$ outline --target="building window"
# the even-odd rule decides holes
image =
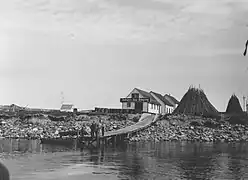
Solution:
[[[131,107],[131,102],[127,102],[127,107]]]
[[[137,93],[133,93],[132,96],[133,99],[138,99],[139,98],[139,94]]]

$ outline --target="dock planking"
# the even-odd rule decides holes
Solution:
[[[103,137],[100,138],[105,138],[118,135],[122,135],[131,133],[136,132],[145,128],[157,120],[158,115],[146,114],[142,114],[142,115],[139,121],[135,124],[121,129],[107,132],[106,131]]]
[[[105,132],[104,136],[100,136],[97,138],[95,137],[93,138],[90,136],[77,137],[76,139],[73,140],[68,140],[73,143],[74,140],[76,140],[77,143],[75,144],[78,146],[90,146],[95,145],[97,146],[101,144],[109,144],[109,142],[113,145],[122,144],[125,139],[128,136],[141,130],[146,128],[156,121],[158,117],[158,114],[156,115],[145,113],[143,113],[141,117],[137,123],[133,125],[129,126],[126,127],[121,129]],[[54,140],[48,139],[49,140],[44,139],[40,142],[45,143],[49,143],[49,142],[53,144],[52,142],[58,140]],[[63,141],[65,140],[60,140]]]
[[[142,114],[141,118],[139,120],[136,124],[117,130],[106,132],[105,132],[104,136],[101,136],[97,138],[86,137],[82,137],[78,144],[78,146],[86,146],[88,147],[93,146],[97,147],[101,145],[105,145],[112,144],[113,146],[117,146],[123,144],[123,143],[128,136],[141,130],[146,128],[158,119],[158,115],[146,114]]]

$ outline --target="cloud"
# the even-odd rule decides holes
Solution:
[[[192,1],[192,3],[188,5],[184,8],[183,7],[183,12],[195,13],[200,14],[217,15],[229,15],[231,12],[231,7],[227,6],[227,1],[212,1],[203,0],[199,1]]]
[[[64,36],[73,37],[80,39],[85,42],[98,43],[115,42],[130,42],[134,43],[153,42],[167,42],[171,40],[187,40],[202,35],[210,35],[219,31],[228,29],[234,25],[237,20],[244,22],[240,19],[248,4],[244,1],[218,0],[220,1],[194,0],[177,1],[167,0],[139,0],[135,1],[127,0],[69,0],[13,0],[6,2],[0,2],[0,10],[5,10],[0,12],[1,22],[0,27],[10,28],[19,28],[56,33]]]

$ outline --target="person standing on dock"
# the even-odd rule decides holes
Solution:
[[[99,136],[99,130],[100,126],[99,128],[99,123],[98,121],[95,125],[95,135],[97,139]]]
[[[95,133],[96,125],[95,126],[95,122],[94,120],[90,127],[91,131],[91,137],[93,138]]]
[[[101,121],[103,120],[99,120],[100,127],[101,131],[101,135],[104,136],[105,124]]]
[[[87,135],[86,129],[86,125],[84,123],[81,129],[81,132],[80,133],[81,137],[85,137],[83,136]]]

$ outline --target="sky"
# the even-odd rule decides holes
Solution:
[[[72,103],[81,109],[91,109],[95,107],[104,107],[121,108],[120,98],[127,96],[132,89],[136,87],[148,91],[153,91],[163,94],[169,93],[180,100],[191,85],[202,88],[210,101],[219,111],[225,111],[230,96],[235,93],[239,97],[241,105],[243,104],[242,95],[248,96],[248,57],[243,56],[245,42],[248,38],[248,0],[243,0],[9,0],[0,2],[0,104],[13,104],[37,108],[60,108],[63,92],[64,101]]]

